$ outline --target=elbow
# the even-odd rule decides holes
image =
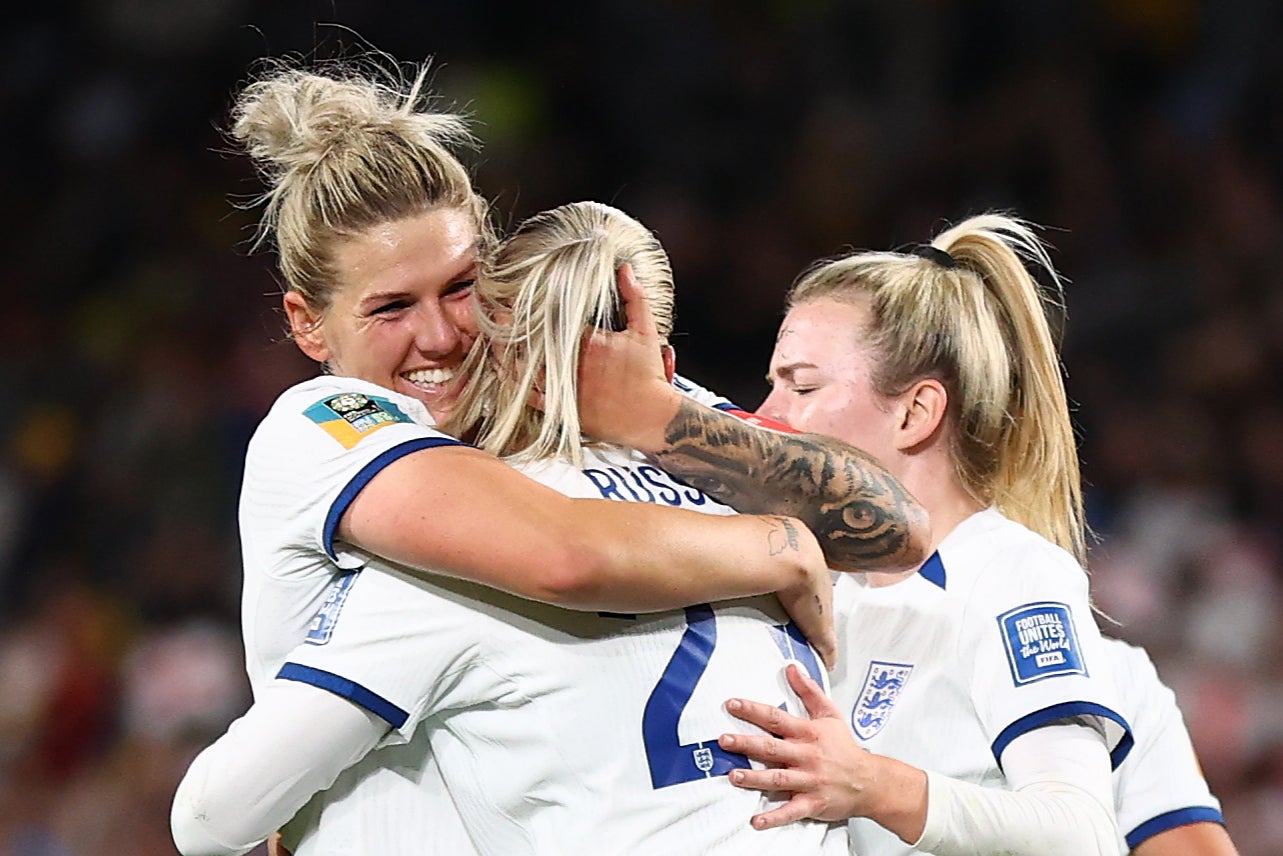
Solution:
[[[869,518],[868,508],[849,509],[844,512],[843,526],[832,528],[820,540],[826,559],[834,570],[846,572],[896,572],[913,570],[921,566],[930,556],[932,536],[929,518],[925,510],[915,504],[908,508],[902,508],[898,514],[888,512],[883,515],[875,515],[874,525],[864,525]],[[860,520],[862,525],[855,526],[848,524],[851,517]]]
[[[569,609],[590,610],[602,608],[604,592],[609,589],[611,563],[609,552],[583,540],[559,543],[557,549],[546,552],[538,572],[530,581],[531,590],[524,593],[530,599]]]
[[[208,780],[208,759],[205,752],[195,760],[177,789],[171,808],[170,821],[171,835],[177,850],[183,856],[240,856],[250,850],[257,842],[242,846],[226,843],[236,837],[225,828],[233,825],[231,817],[220,817],[219,812],[211,807],[218,801],[210,798]]]
[[[904,555],[902,562],[902,569],[916,568],[928,559],[931,551],[932,534],[929,516],[925,509],[916,506],[906,516],[906,533]]]

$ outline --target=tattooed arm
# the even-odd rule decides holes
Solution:
[[[665,471],[742,512],[782,514],[800,518],[815,533],[830,565],[840,570],[891,571],[912,568],[924,561],[929,532],[926,512],[875,459],[851,445],[820,435],[787,433],[753,425],[734,416],[684,398],[664,429],[663,442],[657,448],[643,449]]]
[[[772,430],[700,404],[680,394],[671,384],[672,350],[661,343],[642,292],[625,265],[619,282],[629,319],[628,329],[619,333],[596,331],[585,339],[579,374],[580,415],[586,434],[640,450],[668,472],[742,512],[780,514],[800,518],[815,533],[830,565],[842,571],[893,571],[914,568],[925,559],[930,536],[927,513],[890,473],[867,453],[834,438]]]

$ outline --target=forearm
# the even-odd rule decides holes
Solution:
[[[1037,730],[1014,741],[1003,756],[1012,790],[981,786],[928,772],[928,804],[923,833],[915,848],[945,856],[1001,852],[1019,856],[1113,856],[1118,853],[1119,839],[1112,809],[1112,792],[1107,751],[1101,738],[1087,727],[1060,724]]]
[[[582,562],[583,571],[574,579],[567,579],[560,599],[574,603],[574,608],[632,612],[662,611],[698,603],[772,593],[803,584],[808,577],[808,550],[814,567],[820,560],[814,537],[796,519],[780,516],[735,515],[719,516],[640,503],[624,503],[578,500],[572,518],[582,541],[593,545],[594,560]]]
[[[799,518],[814,532],[831,567],[849,571],[891,571],[912,568],[924,561],[930,536],[927,515],[920,505],[886,469],[865,452],[835,439],[807,434],[788,434],[755,426],[724,412],[683,399],[661,434],[652,431],[636,438],[639,450],[653,458],[663,470],[742,512],[780,514]]]
[[[290,820],[315,793],[330,786],[341,772],[372,749],[387,730],[387,724],[347,701],[317,688],[280,680],[268,686],[259,701],[220,738],[196,757],[177,789],[171,810],[171,832],[182,856],[242,856]]]

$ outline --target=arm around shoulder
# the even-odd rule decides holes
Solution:
[[[800,609],[809,598],[814,619],[809,624],[785,603],[810,640],[832,657],[831,588],[821,549],[805,526],[791,518],[744,515],[720,516],[658,505],[570,498],[523,475],[502,462],[471,447],[457,446],[416,451],[390,464],[371,479],[349,505],[337,529],[340,539],[409,568],[472,581],[522,597],[574,609],[631,612],[662,611],[710,601],[773,593],[793,598]]]

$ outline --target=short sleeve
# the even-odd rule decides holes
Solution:
[[[1174,693],[1163,683],[1145,651],[1116,640],[1104,639],[1105,651],[1112,659],[1124,709],[1136,736],[1135,747],[1115,771],[1115,801],[1119,827],[1132,851],[1145,840],[1169,829],[1196,822],[1224,823],[1219,802],[1211,792],[1203,775]]]
[[[1044,725],[1069,718],[1086,717],[1095,721],[1104,733],[1115,768],[1131,749],[1130,725],[1121,713],[1109,661],[1105,655],[1088,598],[1087,576],[1065,553],[1040,541],[1000,554],[978,579],[967,600],[962,627],[962,656],[972,665],[972,700],[999,767],[1003,751],[1016,737]]]
[[[347,699],[383,719],[394,729],[384,743],[406,742],[422,719],[446,705],[461,706],[467,703],[455,678],[463,674],[479,655],[476,612],[464,606],[446,589],[423,581],[385,565],[373,563],[364,570],[345,576],[341,596],[327,603],[326,630],[323,636],[312,635],[289,654],[276,677],[306,683]]]
[[[343,513],[365,485],[385,467],[408,454],[427,448],[464,445],[436,429],[429,414],[416,400],[355,379],[324,377],[298,385],[282,395],[254,435],[247,453],[241,507],[242,531],[253,538],[258,531],[272,531],[274,540],[304,550],[321,550],[342,569],[359,568],[365,557],[349,554],[334,538]]]

